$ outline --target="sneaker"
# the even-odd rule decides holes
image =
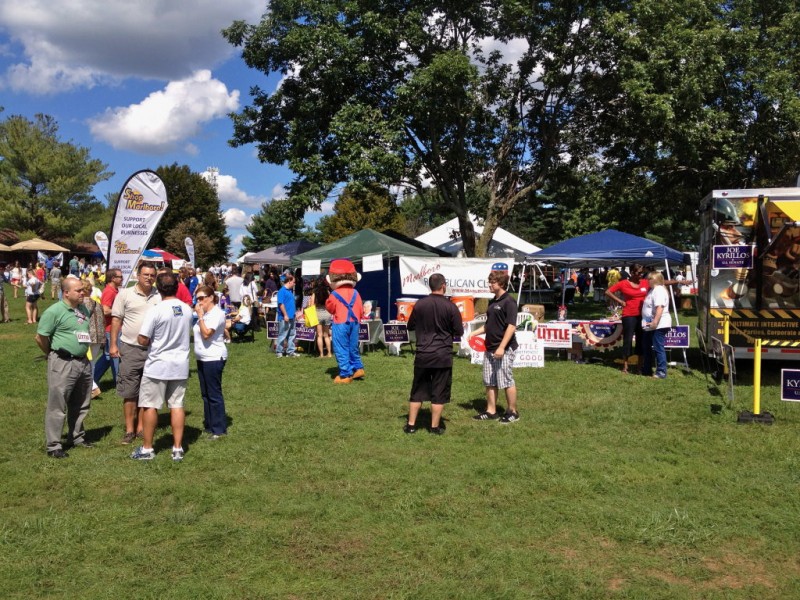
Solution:
[[[93,448],[94,446],[93,444],[84,440],[80,440],[82,441],[74,442],[68,442],[68,445],[71,447]]]
[[[276,354],[276,358],[283,358],[283,355],[281,354]]]
[[[499,414],[495,413],[490,413],[485,411],[473,417],[473,419],[478,421],[485,420],[493,420],[498,419]]]
[[[290,358],[299,358],[298,354],[294,353],[290,353],[290,354],[285,355]]]
[[[508,412],[503,415],[503,417],[498,421],[502,424],[508,424],[516,422],[520,419],[519,414],[515,412]]]
[[[100,396],[101,394],[101,390],[98,386],[98,388],[94,388],[91,393],[91,398],[94,399]]]
[[[47,451],[47,455],[52,458],[57,459],[61,459],[68,458],[68,453],[61,449],[57,449],[55,450]]]
[[[411,425],[407,423],[404,427],[403,429],[404,433],[408,434],[412,434],[416,432],[417,430],[416,426],[415,425]]]
[[[174,449],[173,447],[172,454],[172,460],[176,462],[179,461],[183,460],[184,456],[184,450],[182,449]]]
[[[122,444],[127,445],[132,443],[135,438],[136,440],[136,436],[135,432],[126,432],[120,442]]]
[[[658,372],[653,375],[654,380],[655,379],[666,379],[667,375],[664,373],[658,373]]]
[[[227,435],[225,434],[215,434],[211,433],[208,439],[214,441],[222,439]]]
[[[136,460],[154,460],[155,456],[154,450],[145,451],[143,447],[139,446],[132,454],[131,452],[130,458]]]
[[[143,439],[143,431],[140,431],[135,434],[136,439]]]
[[[445,427],[441,426],[436,426],[438,427],[432,427],[429,429],[429,433],[436,435],[440,435],[444,434],[446,430]]]

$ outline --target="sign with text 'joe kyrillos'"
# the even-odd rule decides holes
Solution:
[[[122,187],[116,207],[108,249],[108,269],[121,269],[124,278],[123,287],[127,285],[129,279],[136,267],[168,205],[165,185],[154,171],[144,170],[133,174]]]

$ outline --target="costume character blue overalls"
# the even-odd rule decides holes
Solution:
[[[361,315],[363,311],[362,299],[354,287],[359,278],[352,261],[341,259],[333,260],[327,277],[333,291],[326,302],[326,308],[332,316],[333,323],[331,328],[333,349],[339,368],[339,375],[335,378],[334,383],[351,383],[353,379],[363,379],[365,374],[359,351],[359,343],[358,334]]]

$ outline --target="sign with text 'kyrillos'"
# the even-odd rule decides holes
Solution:
[[[688,325],[683,325],[681,326],[676,326],[669,329],[665,337],[665,342],[664,344],[665,348],[689,348],[690,342],[690,329]]]
[[[781,369],[781,400],[785,401],[800,402],[800,370],[792,369]]]
[[[712,269],[749,269],[753,268],[753,246],[749,245],[713,245]]]
[[[108,247],[108,269],[121,269],[124,278],[123,287],[127,285],[129,278],[136,267],[168,205],[167,195],[165,185],[154,171],[144,170],[133,174],[122,187],[116,207]]]

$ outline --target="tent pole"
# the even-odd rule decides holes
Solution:
[[[391,253],[387,253],[388,279],[387,293],[386,316],[387,323],[390,319],[390,314],[391,282]]]
[[[675,319],[675,325],[680,326],[677,304],[675,301],[673,286],[669,285],[668,287],[672,306]],[[684,361],[684,369],[689,370],[688,361],[687,355],[685,347],[682,350]],[[669,266],[668,259],[665,258],[665,273],[671,273]]]

